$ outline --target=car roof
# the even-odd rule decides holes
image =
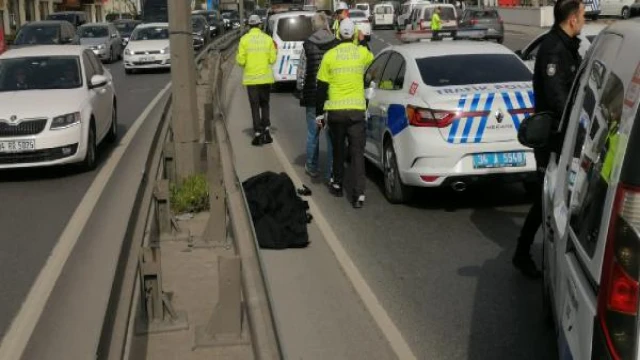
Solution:
[[[292,11],[288,12],[284,12],[272,15],[273,16],[269,17],[275,20],[278,20],[282,18],[292,17],[297,16],[311,16],[315,15],[315,12],[307,11]]]
[[[143,23],[137,26],[137,28],[143,28],[160,27],[168,27],[169,25],[168,23],[164,22],[156,22],[152,23]]]
[[[36,21],[30,22],[22,26],[23,27],[33,26],[52,25],[59,25],[63,23],[69,23],[68,21],[64,20],[43,20],[39,21]]]
[[[623,35],[625,38],[625,42],[629,41],[630,45],[632,43],[636,44],[640,43],[640,18],[629,20],[616,22],[609,26],[608,29],[609,32],[617,33]]]
[[[513,51],[502,45],[496,43],[485,41],[463,40],[446,40],[431,42],[420,42],[408,44],[396,45],[388,48],[403,54],[407,57],[417,59],[422,58],[435,57],[447,55],[463,55],[486,54],[501,54],[514,55]]]
[[[0,55],[1,60],[2,59],[44,56],[81,56],[85,48],[79,45],[39,45],[37,46],[33,46],[11,49]]]
[[[108,26],[112,24],[108,22],[97,22],[95,23],[87,23],[80,26],[79,28],[82,28],[96,26]]]

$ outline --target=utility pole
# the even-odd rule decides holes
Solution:
[[[168,6],[170,37],[172,91],[172,123],[173,141],[175,148],[176,169],[178,180],[182,180],[196,172],[198,160],[196,146],[199,139],[199,129],[196,98],[196,74],[194,57],[190,2],[183,0],[168,0]]]

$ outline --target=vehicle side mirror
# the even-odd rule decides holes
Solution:
[[[518,140],[522,145],[533,149],[548,148],[551,144],[553,128],[552,128],[556,121],[554,113],[548,112],[540,112],[525,118],[520,125],[518,132]]]
[[[103,87],[107,85],[108,81],[108,80],[105,76],[101,75],[94,75],[91,79],[89,85],[89,89],[94,89]]]
[[[523,58],[523,51],[521,50],[516,50],[515,53],[518,57]]]

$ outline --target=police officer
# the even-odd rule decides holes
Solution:
[[[365,47],[356,45],[352,42],[355,32],[355,24],[348,18],[341,21],[340,30],[341,43],[325,53],[318,71],[317,80],[316,109],[316,120],[320,126],[325,126],[325,110],[333,145],[333,178],[330,184],[330,192],[336,196],[343,196],[343,187],[345,152],[345,139],[348,139],[351,156],[351,167],[354,174],[354,184],[352,194],[352,204],[354,208],[361,208],[364,204],[365,199],[364,192],[365,182],[364,151],[366,138],[365,115],[366,106],[364,86],[364,71],[374,58],[373,54]]]
[[[257,146],[270,143],[273,141],[269,131],[270,123],[270,108],[269,104],[270,100],[270,88],[274,81],[271,65],[276,61],[276,49],[272,38],[266,34],[262,32],[260,28],[261,20],[258,15],[250,15],[248,22],[250,28],[249,32],[240,39],[238,51],[236,58],[237,64],[244,69],[243,74],[243,83],[247,88],[252,114],[254,133],[254,137],[252,141],[252,145]]]
[[[336,18],[332,26],[332,29],[335,35],[336,39],[341,40],[339,29],[341,21],[349,17],[347,4],[344,2],[340,2],[336,10]],[[367,46],[365,38],[363,33],[356,28],[354,35],[352,38],[352,42],[357,45],[359,44],[365,46]]]
[[[538,51],[534,69],[533,85],[535,100],[535,112],[550,112],[554,113],[558,123],[569,95],[574,78],[582,60],[579,54],[580,41],[577,37],[580,33],[585,21],[585,8],[582,0],[559,0],[554,7],[554,25],[542,41]],[[538,171],[538,190],[519,236],[517,247],[512,261],[513,265],[526,276],[532,278],[539,278],[541,274],[531,258],[530,249],[538,229],[542,223],[542,185],[544,174],[552,148],[534,150]],[[557,125],[552,128],[557,129]]]
[[[433,37],[432,35],[433,40],[440,40],[439,33],[442,28],[441,17],[440,19],[441,7],[437,6],[431,18],[430,27],[431,30],[433,34]]]

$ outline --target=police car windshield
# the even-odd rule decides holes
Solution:
[[[294,17],[287,17],[279,20],[277,26],[277,36],[283,41],[305,41],[312,33],[312,24],[311,17],[307,16],[296,16]]]
[[[530,71],[515,55],[505,54],[466,54],[462,55],[454,55],[431,57],[416,60],[423,82],[429,86],[440,87],[462,85],[499,83],[510,82],[523,82],[532,80],[532,75]]]

